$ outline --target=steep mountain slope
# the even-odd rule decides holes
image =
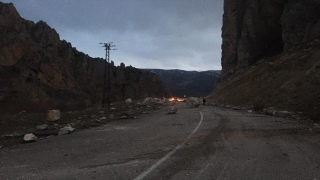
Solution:
[[[21,18],[19,14],[11,3],[7,4],[0,2],[0,112],[16,112],[24,110],[29,111],[40,111],[50,108],[58,108],[62,110],[85,108],[97,104],[101,104],[103,95],[104,83],[104,71],[105,63],[104,59],[98,58],[92,58],[85,54],[76,50],[71,44],[65,41],[61,41],[58,33],[44,22],[40,21],[36,23]],[[117,67],[110,63],[111,71],[110,75],[111,83],[111,101],[117,101],[129,98],[137,99],[147,96],[156,96],[158,97],[167,96],[161,82],[155,74],[137,69],[132,67],[127,67],[123,64]]]
[[[205,96],[209,94],[213,91],[214,85],[216,81],[219,77],[220,75],[220,71],[218,70],[204,71],[197,72],[199,71],[192,71],[176,70],[178,69],[173,70],[151,69],[144,69],[153,73],[157,74],[164,83],[165,84],[167,89],[171,96],[183,97],[184,95],[188,97],[193,96]]]
[[[241,105],[251,107],[255,106],[266,107],[276,107],[280,109],[289,110],[302,113],[307,116],[315,120],[320,120],[320,45],[319,41],[320,37],[320,1],[310,0],[301,1],[293,0],[268,0],[264,1],[254,0],[224,0],[224,10],[222,34],[223,41],[222,50],[222,75],[214,91],[210,96],[210,100],[226,104]]]

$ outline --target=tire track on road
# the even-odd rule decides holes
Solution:
[[[171,151],[167,154],[161,159],[154,164],[145,171],[143,172],[138,176],[133,180],[141,180],[154,170],[164,162],[172,155],[177,151],[184,146],[187,141],[188,140],[195,134],[201,125],[203,121],[203,115],[201,111],[199,111],[200,115],[200,121],[197,126],[192,132],[185,140],[183,143],[177,146]]]
[[[223,116],[217,113],[215,113],[215,118],[216,116],[219,121],[218,120],[218,125],[214,128],[205,136],[201,139],[200,139],[198,143],[192,146],[188,146],[180,149],[178,153],[175,154],[174,158],[170,158],[171,162],[162,169],[161,169],[156,173],[152,175],[153,179],[155,179],[161,177],[164,179],[170,179],[176,174],[182,171],[187,169],[194,164],[195,164],[196,159],[201,158],[199,157],[204,157],[206,158],[215,154],[218,149],[215,145],[216,142],[221,141],[221,135],[225,130],[229,120],[227,119]]]

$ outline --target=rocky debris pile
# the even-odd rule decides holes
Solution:
[[[271,116],[282,118],[288,118],[300,120],[300,119],[311,120],[304,116],[302,112],[297,112],[297,113],[289,111],[284,110],[280,110],[275,107],[270,107],[266,108],[262,107],[246,106],[246,107],[230,105],[228,104],[219,104],[215,102],[211,103],[208,104],[210,105],[225,108],[236,110],[244,110],[248,112],[249,113],[259,113]]]
[[[164,103],[158,103],[161,102],[170,102],[165,98],[144,98],[146,99],[134,100],[131,99],[132,102],[125,101],[115,102],[111,104],[108,110],[99,106],[94,108],[89,108],[85,110],[70,111],[50,110],[46,112],[38,113],[31,113],[26,111],[9,116],[0,115],[3,121],[1,122],[3,126],[0,126],[0,146],[4,147],[7,146],[19,143],[27,142],[26,140],[23,140],[25,134],[29,134],[32,133],[33,135],[38,137],[37,140],[54,135],[66,135],[78,130],[84,129],[86,128],[99,126],[106,123],[120,119],[135,119],[142,114],[148,114],[160,108],[164,107]],[[28,135],[29,142],[33,142],[31,136],[32,135]],[[144,105],[141,104],[145,101]]]

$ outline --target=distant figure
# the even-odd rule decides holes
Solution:
[[[206,101],[203,97],[203,105],[205,105]]]

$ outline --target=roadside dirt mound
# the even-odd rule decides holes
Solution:
[[[320,121],[320,42],[317,38],[316,40],[289,49],[280,54],[270,58],[260,60],[252,66],[239,72],[235,77],[226,81],[221,84],[217,84],[213,93],[208,96],[208,100],[219,103],[237,105],[253,108],[257,106],[261,107],[276,107],[280,109],[290,110],[296,112],[302,112],[304,116],[306,116],[316,121]]]

